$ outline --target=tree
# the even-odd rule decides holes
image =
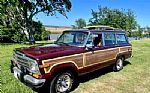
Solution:
[[[33,42],[34,43],[33,31],[32,27],[33,23],[32,24],[33,20],[32,22],[34,16],[39,13],[42,12],[48,15],[51,15],[52,16],[56,14],[56,12],[58,12],[63,15],[66,16],[66,12],[68,12],[71,8],[71,2],[68,0],[34,0],[30,1],[26,0],[19,0],[21,5],[23,6],[23,8],[24,12],[23,12],[25,20],[26,25],[26,29],[28,33],[30,42]]]
[[[131,36],[132,29],[134,29],[138,26],[140,30],[142,28],[136,24],[138,23],[136,22],[134,12],[131,10],[129,8],[126,14],[127,18],[126,16],[126,22],[125,20],[126,24],[126,29],[124,30],[126,30],[129,32],[129,36]]]
[[[137,31],[132,31],[131,33],[131,37],[137,37],[138,36]]]
[[[20,40],[22,40],[24,36],[24,31],[23,29],[24,25],[23,21],[24,22],[22,10],[20,7],[21,7],[20,2],[19,4],[18,0],[0,0],[0,41],[3,42],[7,42],[5,41],[9,42],[13,41],[20,42]]]
[[[32,23],[33,27],[32,25],[33,33],[34,36],[36,41],[38,41],[42,40],[42,34],[45,30],[45,28],[40,21],[36,22],[34,20]]]
[[[142,38],[142,32],[143,32],[142,28],[138,25],[138,32],[137,36],[140,38],[138,39]]]
[[[110,9],[112,8],[98,6],[98,11],[96,11],[92,10],[92,18],[89,19],[89,23],[91,23],[88,25],[106,25],[111,26],[115,28],[118,28],[126,30],[129,32],[129,36],[131,31],[131,30],[136,28],[136,22],[134,14],[131,10],[128,10],[127,12],[123,9]]]
[[[150,39],[150,27],[146,27],[147,29],[148,36]]]
[[[17,36],[27,35],[28,40],[34,43],[34,31],[32,30],[35,30],[34,26],[33,26],[35,22],[33,21],[33,17],[40,12],[42,12],[48,15],[52,15],[50,16],[56,15],[56,11],[57,12],[67,17],[66,14],[67,11],[68,13],[71,8],[71,2],[68,0],[34,0],[30,1],[26,0],[0,0],[0,40],[3,40],[3,38],[7,38],[16,39]],[[22,39],[21,37],[20,39]],[[19,34],[21,35],[18,35]]]
[[[75,25],[72,25],[73,29],[80,29],[86,26],[86,21],[84,19],[80,18],[76,20],[75,21]]]
[[[49,31],[43,31],[42,34],[42,40],[50,40],[50,36],[48,36],[52,33]]]
[[[137,25],[137,30],[132,31],[131,33],[131,37],[135,37],[136,40],[138,40],[145,36],[145,34],[143,34],[145,28],[141,28],[140,25]]]

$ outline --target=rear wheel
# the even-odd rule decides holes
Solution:
[[[50,93],[66,93],[70,92],[73,87],[73,85],[75,82],[75,77],[73,73],[69,71],[65,71],[55,76],[52,80],[50,84]]]
[[[117,72],[118,71],[122,70],[123,68],[123,60],[124,62],[123,57],[118,57],[116,60],[116,62],[113,66],[113,71]]]

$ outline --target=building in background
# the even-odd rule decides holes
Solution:
[[[66,30],[71,30],[72,28],[73,27],[65,26],[57,26],[45,25],[45,29],[46,31],[50,31],[52,33],[61,33]]]
[[[65,26],[57,26],[45,25],[45,29],[46,31],[50,31],[52,33],[48,35],[48,39],[51,40],[56,40],[60,35],[63,31],[67,30],[71,30],[72,28],[73,27]]]

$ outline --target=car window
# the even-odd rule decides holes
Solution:
[[[86,44],[86,46],[93,46],[98,47],[102,46],[102,34],[98,33],[94,33],[90,35]]]
[[[104,38],[105,44],[106,46],[111,45],[117,44],[116,43],[115,34],[113,33],[104,33]]]
[[[76,33],[75,40],[76,43],[81,43],[79,44],[84,43],[85,40],[87,36],[87,34],[83,33]]]
[[[59,42],[68,43],[74,42],[73,41],[74,35],[69,33],[68,34],[64,34],[59,40]]]
[[[69,32],[64,32],[56,42],[58,44],[64,44],[78,46],[83,46],[87,38],[88,34],[87,32],[79,32],[71,31]]]
[[[116,35],[117,43],[118,44],[123,44],[127,43],[127,42],[126,38],[124,34],[118,34]]]

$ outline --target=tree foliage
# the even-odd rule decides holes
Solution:
[[[137,35],[140,39],[141,38],[144,36],[142,34],[143,30],[139,25],[138,27]]]
[[[73,29],[80,29],[86,26],[86,21],[84,19],[80,18],[76,20],[75,21],[75,25],[72,25]]]
[[[33,22],[32,26],[33,24],[32,28],[33,30],[33,34],[34,36],[36,41],[39,41],[43,39],[43,34],[42,36],[43,32],[47,31],[45,29],[45,28],[40,21],[37,22],[33,21],[32,24]]]
[[[131,32],[131,37],[133,37],[137,40],[142,39],[140,38],[144,37],[143,30],[144,32],[143,28],[139,27],[141,26],[139,25],[137,26],[137,30]]]
[[[48,15],[52,16],[56,14],[56,12],[57,12],[65,16],[67,11],[68,13],[71,8],[71,2],[68,0],[29,0],[0,0],[0,40],[6,42],[4,41],[9,41],[5,39],[9,39],[13,41],[22,41],[23,37],[28,38],[29,40],[34,42],[35,39],[38,40],[40,39],[39,35],[37,35],[42,32],[38,32],[38,34],[37,33],[38,30],[34,27],[37,25],[37,29],[39,27],[42,27],[42,28],[39,29],[44,29],[41,25],[41,23],[37,23],[33,21],[33,17],[37,14],[41,12],[42,12]],[[34,40],[35,35],[36,37]],[[34,31],[35,30],[37,31]]]
[[[33,31],[32,28],[32,23],[33,25],[32,21],[34,16],[39,13],[42,12],[48,15],[51,15],[52,16],[56,14],[56,12],[57,12],[65,16],[66,16],[66,12],[68,12],[71,8],[71,2],[68,0],[34,0],[30,1],[26,0],[19,0],[21,4],[23,7],[24,12],[23,12],[26,22],[25,21],[27,30],[29,36],[29,40],[32,41],[34,41]]]
[[[43,31],[42,34],[42,40],[49,40],[50,39],[49,36],[51,33],[50,31]]]
[[[19,7],[21,7],[20,2],[19,4],[18,0],[0,0],[0,41],[3,42],[13,42],[11,41],[20,42],[22,39],[23,41],[24,35],[24,31],[23,29],[24,25],[24,21],[22,12],[23,10]]]
[[[150,37],[150,27],[146,27],[148,35],[149,39]]]
[[[89,22],[90,24],[88,25],[106,25],[111,26],[117,28],[123,29],[128,31],[131,32],[131,30],[136,28],[137,22],[136,22],[134,13],[130,10],[125,11],[124,9],[112,9],[107,7],[103,7],[99,6],[97,11],[93,10],[92,11],[92,18],[90,18]]]

